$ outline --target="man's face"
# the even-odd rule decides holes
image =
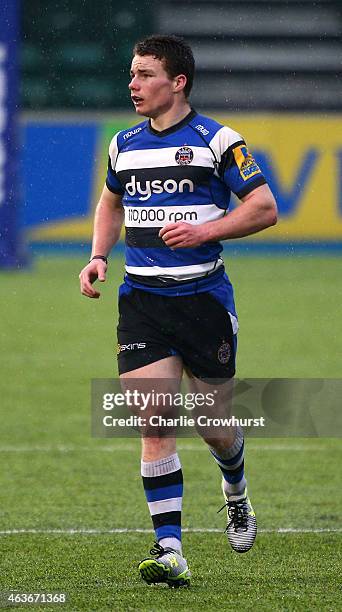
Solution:
[[[131,80],[129,87],[131,93],[131,97],[137,113],[154,119],[171,108],[174,102],[175,98],[174,88],[176,83],[176,79],[171,79],[166,72],[163,66],[162,61],[152,56],[144,56],[134,55],[131,66]]]

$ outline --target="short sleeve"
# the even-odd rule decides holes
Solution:
[[[114,193],[120,195],[124,195],[124,190],[116,174],[115,167],[118,154],[118,148],[117,141],[118,133],[113,138],[110,144],[109,149],[108,164],[106,181],[106,185],[109,190]]]

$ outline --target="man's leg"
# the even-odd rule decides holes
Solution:
[[[159,432],[159,435],[153,435],[154,432],[148,430],[142,437],[141,473],[146,497],[156,536],[156,544],[150,553],[156,555],[156,559],[144,559],[139,566],[140,572],[144,580],[149,583],[166,582],[171,586],[181,586],[188,583],[190,574],[185,560],[182,556],[181,537],[181,516],[183,489],[183,477],[180,461],[176,451],[176,442],[175,437],[170,437]],[[159,392],[175,394],[179,390],[183,367],[180,357],[172,356],[126,373],[121,375],[122,382],[127,389],[131,379],[136,389],[139,380],[156,379]],[[146,413],[147,417],[154,413],[156,408],[152,405],[147,408]]]
[[[226,530],[230,544],[236,552],[246,552],[254,545],[257,529],[255,514],[247,494],[247,484],[244,473],[244,441],[243,430],[239,427],[214,427],[210,426],[205,428],[198,428],[199,433],[208,445],[210,451],[222,474],[222,487],[225,503],[222,509],[226,506],[227,510],[228,522]],[[233,378],[215,387],[217,391],[215,405],[207,416],[217,418],[226,418],[231,416],[231,409],[233,386]],[[213,391],[213,386],[195,378],[190,378],[190,386],[192,391],[206,394]]]

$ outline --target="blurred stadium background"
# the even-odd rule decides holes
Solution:
[[[280,222],[277,227],[252,239],[252,243],[282,243],[339,249],[342,238],[341,176],[342,172],[341,133],[341,3],[331,0],[317,2],[281,0],[236,3],[228,0],[184,0],[174,11],[175,2],[164,0],[147,2],[103,0],[100,12],[95,4],[84,0],[55,0],[22,2],[6,0],[3,4],[3,32],[12,35],[11,52],[2,66],[12,75],[7,95],[3,99],[14,113],[18,101],[20,109],[19,147],[21,163],[18,179],[21,188],[16,196],[20,210],[18,221],[29,243],[79,246],[90,241],[92,211],[104,179],[108,143],[114,131],[136,121],[126,92],[132,45],[136,39],[150,32],[171,32],[185,36],[194,47],[197,70],[192,102],[196,108],[230,124],[244,134],[265,171],[279,204]],[[6,198],[13,200],[14,196],[8,181]],[[13,79],[16,54],[19,79]],[[6,20],[6,14],[12,14],[12,32]],[[18,150],[13,147],[8,153],[14,161]],[[233,246],[246,249],[246,242],[238,241]],[[11,241],[11,227],[4,239]],[[2,253],[1,262],[6,266],[6,258]],[[13,225],[12,209],[8,214]]]
[[[0,0],[0,216],[1,348],[1,401],[4,416],[0,441],[0,534],[5,536],[0,561],[0,589],[67,589],[71,597],[70,610],[151,609],[151,597],[136,578],[134,564],[151,542],[152,534],[129,534],[108,535],[108,528],[150,528],[138,476],[139,452],[137,442],[90,439],[89,414],[90,378],[110,378],[115,372],[115,292],[123,273],[122,243],[114,252],[100,302],[80,297],[77,276],[90,251],[93,211],[105,178],[108,144],[114,132],[136,122],[127,89],[132,44],[140,37],[157,31],[183,35],[193,45],[198,69],[192,99],[193,106],[242,132],[264,170],[279,204],[279,225],[256,236],[225,244],[226,265],[235,285],[240,322],[238,376],[243,377],[341,377],[342,342],[341,305],[342,201],[342,173],[341,2],[336,0],[268,0],[233,2],[229,0],[137,1],[102,0],[100,5],[89,0]],[[209,534],[210,554],[200,534],[186,534],[190,560],[195,566],[195,590],[176,599],[180,609],[228,609],[227,592],[246,610],[331,610],[339,608],[341,564],[336,529],[341,529],[340,440],[315,440],[252,440],[248,447],[247,463],[262,533],[249,559],[231,559],[220,535]],[[221,503],[216,472],[205,452],[197,454],[195,464],[189,460],[198,441],[183,441],[181,451],[187,476],[185,527],[192,528],[223,527],[214,514]],[[153,593],[153,609],[170,610],[168,594]],[[280,535],[273,532],[280,527],[300,530]],[[217,560],[214,573],[210,564],[213,554]],[[207,507],[200,502],[204,490]]]

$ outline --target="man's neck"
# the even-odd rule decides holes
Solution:
[[[181,121],[190,113],[191,109],[190,104],[186,103],[181,106],[176,108],[172,108],[168,111],[155,118],[151,118],[151,125],[154,130],[158,131],[162,131],[167,129],[175,125]]]

